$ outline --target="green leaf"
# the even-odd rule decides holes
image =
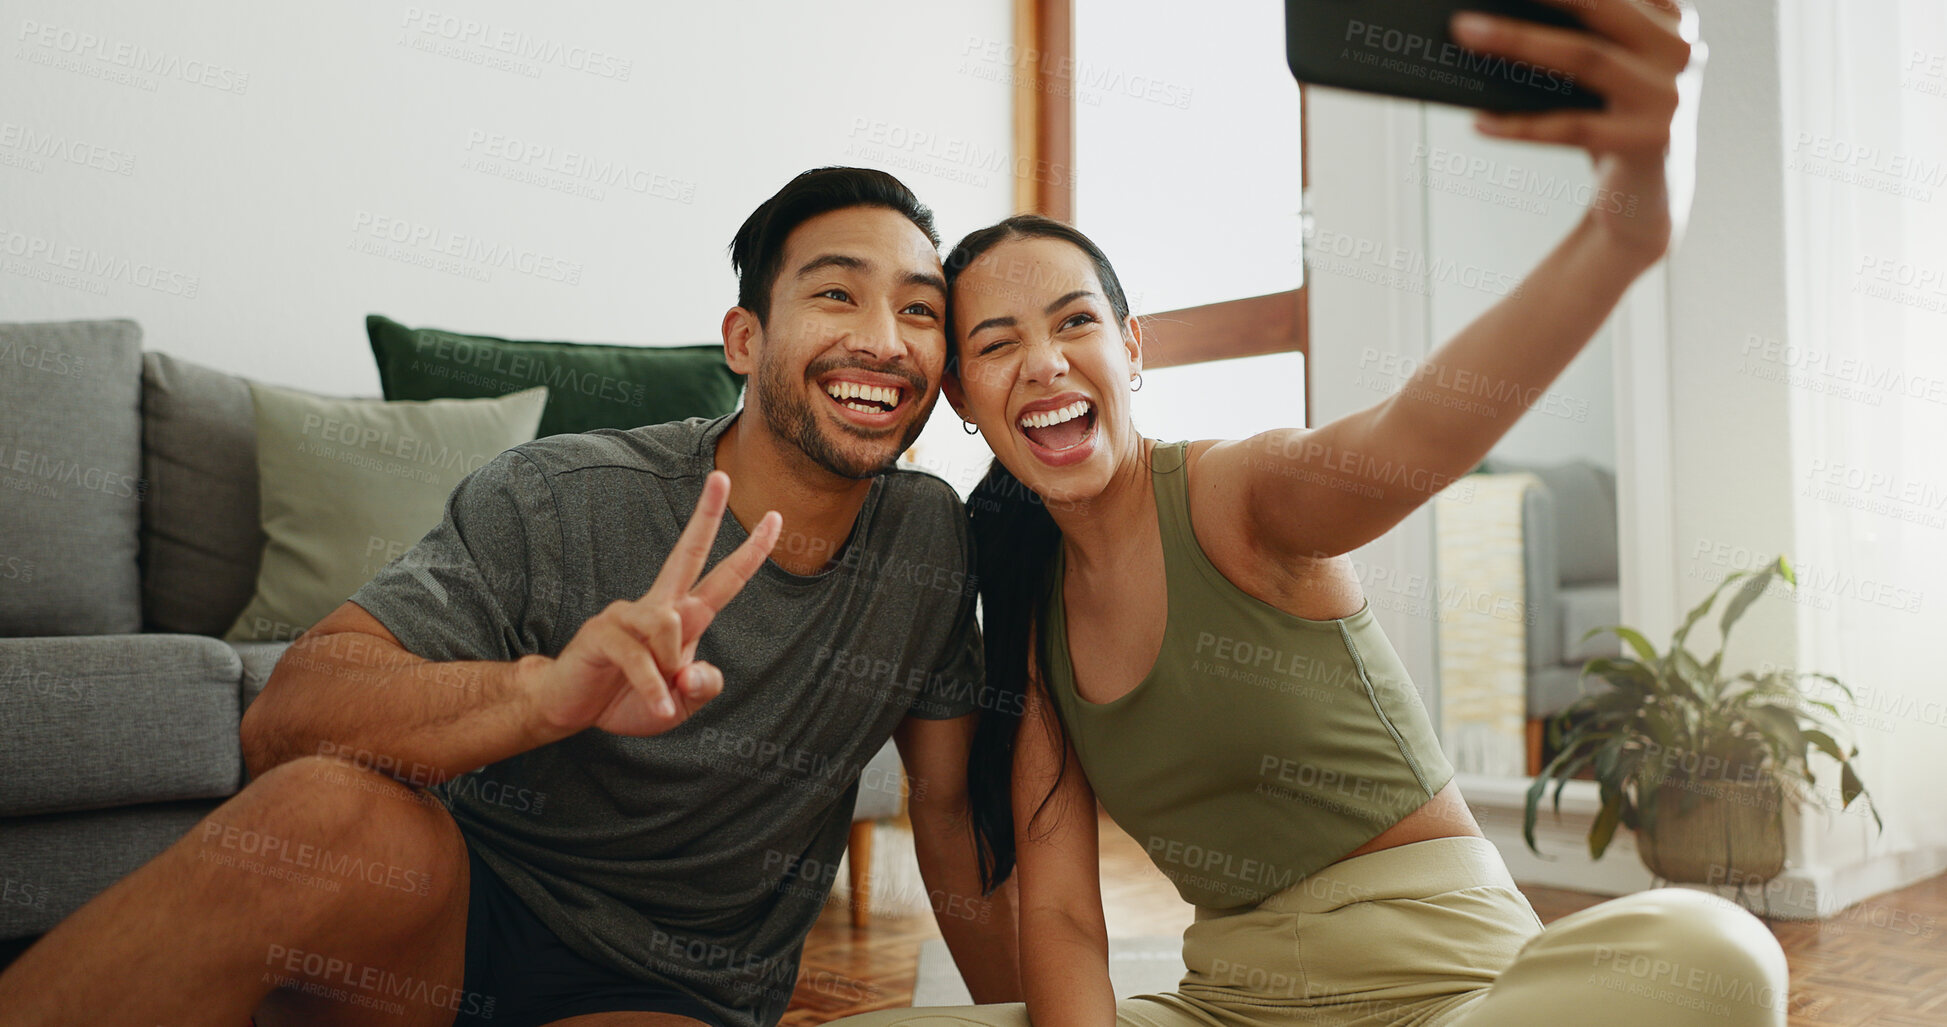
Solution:
[[[1767,741],[1774,743],[1780,749],[1803,759],[1809,740],[1799,726],[1799,718],[1795,712],[1773,706],[1765,706],[1750,710],[1750,722]]]
[[[1711,705],[1711,676],[1687,648],[1678,645],[1670,652],[1672,676],[1685,686],[1685,695],[1699,705]]]
[[[1568,708],[1573,712],[1631,710],[1640,705],[1644,696],[1658,694],[1654,670],[1633,660],[1617,658],[1594,658],[1585,663],[1579,679],[1586,693]],[[1592,676],[1600,678],[1613,686],[1610,692],[1588,692],[1586,681]]]
[[[1541,856],[1535,838],[1535,830],[1539,802],[1549,780],[1547,776],[1537,775],[1526,794],[1524,817],[1523,838],[1530,850]]]
[[[1857,776],[1849,760],[1841,763],[1842,773],[1841,791],[1842,797],[1842,809],[1848,807],[1854,799],[1866,793],[1864,784]],[[1879,830],[1883,833],[1884,825],[1877,811],[1877,804],[1868,797],[1869,809]]]
[[[1606,785],[1620,786],[1614,771],[1626,738],[1618,734],[1594,754],[1595,771],[1598,781]]]
[[[1847,758],[1836,741],[1824,731],[1816,730],[1805,730],[1802,737],[1817,749],[1841,763],[1845,763]]]
[[[1583,744],[1578,740],[1572,744],[1566,743],[1534,779],[1526,795],[1523,835],[1528,847],[1537,854],[1541,855],[1537,846],[1534,833],[1539,801],[1549,780],[1561,772],[1563,767],[1576,759],[1575,749]],[[1578,735],[1582,729],[1578,729],[1571,737]]]
[[[1732,583],[1750,575],[1748,571],[1736,571],[1726,576],[1699,605],[1688,612],[1684,621],[1672,636],[1671,656],[1683,647],[1684,642],[1692,628],[1707,614],[1721,592]]]
[[[1618,796],[1605,802],[1598,816],[1592,825],[1589,836],[1589,843],[1591,859],[1600,859],[1612,840],[1621,817],[1622,807],[1622,797]]]
[[[1797,677],[1810,677],[1825,681],[1840,689],[1850,702],[1857,703],[1856,698],[1849,687],[1832,675],[1818,672],[1800,672]]]
[[[1613,633],[1629,645],[1644,665],[1655,665],[1660,658],[1651,644],[1640,632],[1626,626],[1615,625],[1592,628],[1582,636],[1581,642],[1585,642],[1596,635],[1605,632]]]
[[[1784,566],[1782,555],[1777,562],[1769,566],[1749,579],[1726,605],[1719,626],[1720,633],[1726,642],[1733,625],[1764,592],[1772,580]]]

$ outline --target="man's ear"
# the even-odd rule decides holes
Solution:
[[[757,345],[761,345],[763,329],[755,313],[743,307],[733,307],[724,316],[721,327],[726,360],[731,370],[741,375],[748,376],[754,372],[756,363],[754,350]]]
[[[1135,315],[1131,314],[1125,318],[1123,334],[1127,353],[1132,372],[1139,374],[1142,369],[1142,336],[1140,324]]]
[[[951,408],[963,421],[967,420],[964,389],[958,374],[957,364],[943,371],[941,382],[941,393],[947,400]]]

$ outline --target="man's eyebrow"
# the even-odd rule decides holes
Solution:
[[[858,257],[841,254],[824,254],[812,259],[797,270],[795,277],[801,278],[827,267],[838,267],[860,271],[870,270],[869,262]]]
[[[797,270],[795,277],[802,278],[828,267],[837,267],[860,272],[870,272],[872,265],[870,261],[856,256],[832,253],[816,256]],[[941,274],[918,271],[909,271],[902,278],[903,284],[931,287],[944,294],[946,290],[946,282]]]
[[[1055,300],[1044,308],[1044,314],[1050,316],[1060,308],[1078,298],[1095,295],[1089,290],[1081,289],[1069,293]]]

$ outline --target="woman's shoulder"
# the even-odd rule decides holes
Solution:
[[[1250,486],[1253,460],[1275,459],[1278,454],[1264,452],[1266,447],[1280,442],[1262,435],[1244,439],[1204,439],[1183,443],[1189,530],[1206,560],[1231,583],[1254,597],[1301,617],[1327,620],[1361,605],[1364,597],[1357,587],[1349,554],[1293,553],[1274,546],[1259,525]]]

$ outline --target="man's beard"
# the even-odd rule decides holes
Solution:
[[[925,427],[925,417],[914,417],[897,445],[878,461],[846,452],[826,435],[819,424],[820,418],[803,391],[795,387],[779,361],[762,361],[755,381],[758,403],[768,428],[775,434],[792,442],[814,462],[837,476],[855,480],[869,478],[893,469],[899,455],[911,446]],[[915,382],[916,375],[902,368],[873,368],[856,361],[817,361],[804,372],[806,382],[840,367],[855,367],[907,377],[914,404],[927,392],[922,380]],[[861,442],[876,443],[878,439],[855,435]],[[852,432],[852,426],[840,423],[840,431]]]

